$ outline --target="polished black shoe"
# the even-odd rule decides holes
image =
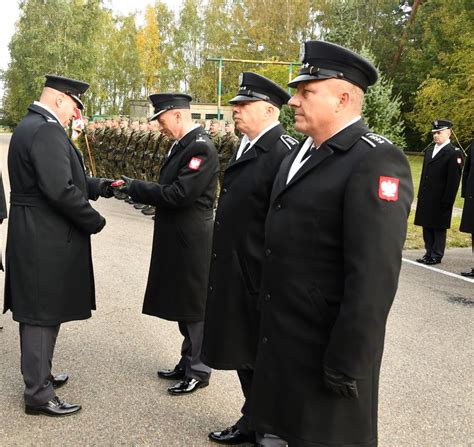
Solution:
[[[429,255],[428,257],[426,254],[422,257],[415,260],[420,263],[425,263],[426,260],[429,259]]]
[[[61,387],[67,383],[69,378],[67,374],[62,373],[54,376],[53,375],[52,387],[56,389]]]
[[[427,258],[424,263],[427,265],[433,265],[441,263],[441,258],[437,258],[432,257],[428,258]]]
[[[474,278],[474,268],[469,272],[461,272],[461,275],[464,277]]]
[[[136,203],[133,205],[135,209],[140,209],[140,210],[145,208],[149,205],[138,203]]]
[[[187,377],[168,389],[168,392],[173,395],[179,395],[192,393],[200,388],[208,387],[209,382],[197,380],[192,378]]]
[[[178,366],[174,367],[176,368],[172,369],[159,370],[157,373],[160,378],[175,380],[180,380],[185,378],[185,373],[184,369],[183,369]]]
[[[156,211],[156,208],[152,206],[149,206],[149,207],[142,210],[141,212],[146,215],[154,215]]]
[[[49,416],[56,417],[67,416],[76,413],[81,410],[81,406],[77,404],[70,404],[65,402],[61,400],[56,396],[44,405],[34,406],[25,405],[25,413],[31,415],[36,415],[43,414]]]
[[[218,431],[210,432],[208,436],[211,441],[222,444],[231,445],[236,445],[246,443],[256,443],[255,434],[243,434],[235,425],[222,431]]]

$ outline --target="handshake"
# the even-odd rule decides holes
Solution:
[[[120,180],[115,180],[104,178],[99,178],[98,191],[100,196],[106,198],[110,198],[119,193],[124,194],[128,194],[128,190],[133,180],[132,178],[122,175]]]

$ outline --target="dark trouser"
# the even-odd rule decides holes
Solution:
[[[423,227],[423,237],[425,245],[426,255],[433,258],[440,259],[444,256],[446,241],[447,229],[435,229]]]
[[[251,389],[254,371],[250,368],[246,369],[241,369],[237,370],[237,372],[245,399],[244,403],[241,410],[242,416],[235,425],[237,426],[240,432],[247,435],[253,433],[253,431],[250,427],[250,422],[249,413]]]
[[[53,378],[51,372],[54,349],[60,325],[54,326],[36,326],[23,323],[20,323],[19,328],[20,334],[21,356],[21,370],[25,384],[24,398],[26,404],[31,406],[42,405],[52,399],[55,395],[52,383]]]
[[[194,378],[194,379],[202,381],[208,381],[211,373],[211,368],[201,362],[200,358],[203,336],[204,321],[197,322],[178,322],[179,329],[184,338],[181,351],[181,359],[177,366],[185,370],[186,377]]]

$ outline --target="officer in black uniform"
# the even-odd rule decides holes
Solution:
[[[423,227],[423,237],[425,245],[425,255],[416,261],[424,264],[431,265],[440,263],[444,255],[446,242],[447,229],[450,228],[453,207],[461,178],[463,159],[462,151],[452,145],[449,138],[451,134],[452,123],[447,120],[434,120],[432,130],[434,146],[429,148],[425,153],[418,194],[418,198],[414,223]]]
[[[471,271],[461,272],[461,275],[467,277],[474,278],[474,159],[473,155],[474,147],[474,139],[471,143],[467,157],[462,178],[462,185],[461,194],[464,199],[464,203],[460,227],[460,231],[471,234],[473,261]]]
[[[28,113],[15,129],[10,144],[8,158],[11,192],[11,203],[6,255],[6,272],[4,312],[11,310],[15,321],[20,322],[21,368],[25,385],[25,410],[27,414],[44,414],[50,416],[62,416],[72,414],[80,410],[80,405],[67,403],[56,397],[54,389],[65,384],[69,377],[64,374],[53,376],[51,370],[54,347],[61,323],[89,318],[95,307],[95,295],[90,242],[90,235],[100,232],[105,225],[105,218],[92,208],[88,200],[112,196],[109,180],[86,176],[81,154],[68,137],[66,130],[77,108],[84,108],[80,96],[90,86],[85,82],[48,74],[40,99],[28,107]]]
[[[237,127],[244,135],[239,148],[232,157],[223,177],[214,230],[213,248],[204,334],[202,358],[205,364],[217,369],[236,369],[246,401],[242,409],[242,416],[237,423],[227,429],[210,433],[209,438],[213,441],[225,444],[237,444],[256,440],[250,425],[248,409],[258,335],[259,314],[257,301],[263,260],[264,226],[273,181],[282,160],[298,142],[286,134],[279,120],[280,109],[291,98],[285,90],[266,77],[250,72],[243,72],[240,77],[240,87],[238,93],[230,102],[233,106],[233,116]]]
[[[200,360],[213,230],[213,204],[215,200],[219,165],[217,151],[201,126],[192,123],[189,95],[161,93],[149,96],[155,112],[149,121],[158,119],[164,134],[174,141],[161,168],[158,183],[125,178],[125,191],[134,201],[156,207],[154,234],[151,262],[143,309],[144,313],[177,322],[184,338],[180,360],[174,369],[158,371],[158,377],[180,381],[167,390],[172,395],[186,394],[208,385],[211,369]]]
[[[258,432],[272,433],[293,446],[377,446],[378,379],[383,349],[386,320],[396,292],[413,191],[410,166],[403,152],[382,136],[371,133],[360,117],[364,93],[377,80],[377,71],[371,63],[352,51],[328,42],[310,41],[305,43],[303,64],[297,77],[289,85],[297,90],[288,103],[295,111],[295,129],[308,137],[282,161],[274,182],[266,221],[264,256],[259,298],[261,316],[259,341],[250,404],[253,425]],[[262,445],[282,445],[275,440]]]

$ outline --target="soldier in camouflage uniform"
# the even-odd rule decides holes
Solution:
[[[98,176],[101,171],[102,173],[102,152],[101,154],[102,146],[102,142],[104,137],[105,131],[105,124],[103,120],[99,120],[95,122],[94,140],[94,144],[92,150],[93,151],[96,168],[96,173]]]
[[[120,121],[120,127],[121,131],[117,142],[117,146],[114,157],[113,162],[113,178],[120,179],[120,175],[124,173],[124,167],[123,163],[125,155],[132,131],[129,126],[129,122],[127,117],[122,117]]]
[[[95,126],[93,122],[90,122],[86,127],[84,131],[79,138],[81,144],[81,148],[83,153],[84,163],[88,175],[93,176],[94,174],[94,169],[92,169],[91,160],[95,167],[94,158],[93,146],[94,142]],[[86,137],[87,139],[87,144],[86,141]]]
[[[141,132],[138,138],[137,143],[135,154],[134,165],[134,173],[133,178],[141,180],[146,180],[145,164],[148,157],[151,158],[152,154],[152,147],[149,147],[149,143],[151,132],[149,129],[148,121],[145,117],[140,120],[140,130]],[[146,207],[146,204],[135,203],[134,207],[137,209],[142,209]]]
[[[173,142],[164,134],[160,132],[158,137],[154,143],[154,148],[152,168],[150,178],[149,180],[153,182],[158,182],[159,178],[159,174],[162,167]],[[141,210],[144,215],[155,215],[155,207],[149,206]],[[158,121],[151,121],[156,125],[159,131],[159,125]]]
[[[131,177],[134,171],[133,166],[135,155],[135,150],[137,138],[140,132],[139,129],[139,121],[132,121],[131,126],[131,132],[124,155],[122,159],[122,167],[123,169],[122,174]]]
[[[234,124],[230,121],[226,121],[224,129],[225,133],[221,140],[221,144],[218,148],[218,154],[220,166],[219,177],[219,183],[221,183],[224,173],[227,168],[227,166],[235,151],[238,149],[240,140],[234,133]]]
[[[217,119],[212,119],[210,123],[209,133],[209,137],[218,151],[219,151],[219,145],[220,147],[222,137],[220,131],[220,121],[216,120]]]

